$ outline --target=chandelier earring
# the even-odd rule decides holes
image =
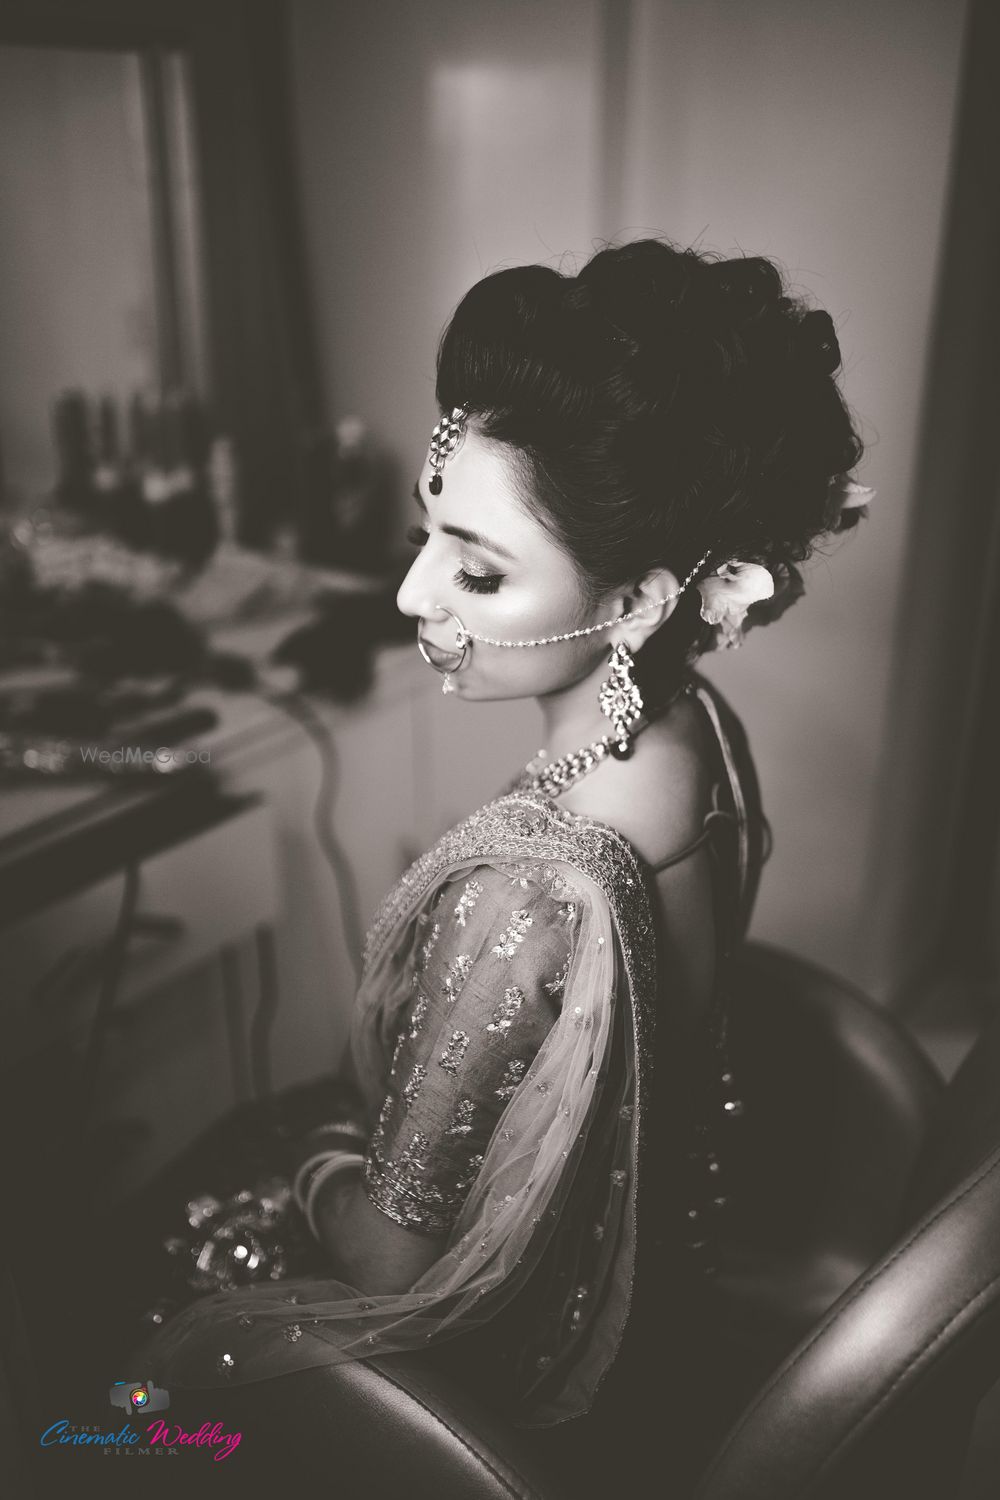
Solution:
[[[599,694],[599,703],[602,713],[611,720],[614,736],[609,748],[612,755],[622,761],[632,754],[634,743],[631,729],[639,720],[644,704],[634,677],[635,662],[628,645],[622,641],[612,648],[610,660],[610,676],[602,682]]]

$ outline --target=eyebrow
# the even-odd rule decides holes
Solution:
[[[444,525],[440,529],[444,532],[466,542],[471,545],[477,546],[489,551],[509,561],[516,561],[514,555],[508,550],[479,533],[461,527],[450,525]],[[420,494],[418,480],[413,489],[413,497],[423,513],[427,515],[427,507]]]

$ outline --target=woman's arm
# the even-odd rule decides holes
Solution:
[[[573,954],[581,909],[562,881],[555,894],[556,872],[548,865],[538,878],[530,865],[519,865],[514,872],[480,865],[447,882],[426,909],[405,976],[413,996],[401,1014],[385,1099],[361,1169],[348,1167],[318,1184],[312,1210],[318,1235],[340,1276],[358,1289],[374,1294],[407,1291],[442,1255],[503,1114],[561,1010],[562,992]]]
[[[348,1283],[363,1292],[374,1295],[407,1291],[443,1253],[448,1235],[417,1234],[395,1223],[371,1204],[362,1188],[360,1168],[338,1174],[319,1186],[314,1212],[319,1240],[329,1254],[337,1273]]]

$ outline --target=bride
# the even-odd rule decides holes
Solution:
[[[415,489],[417,555],[397,597],[446,693],[470,700],[537,698],[547,746],[492,800],[442,836],[387,894],[369,931],[351,1038],[351,1071],[365,1108],[305,1144],[294,1196],[324,1254],[325,1273],[205,1296],[168,1323],[147,1350],[152,1378],[170,1388],[226,1386],[389,1351],[420,1350],[478,1385],[493,1407],[556,1451],[615,1461],[645,1442],[661,1453],[659,1479],[681,1470],[708,1430],[721,1357],[700,1320],[723,1222],[743,1104],[725,1052],[730,957],[746,931],[770,840],[742,724],[695,664],[706,651],[739,647],[745,629],[774,620],[803,592],[798,568],[820,540],[855,525],[872,493],[847,477],[863,450],[834,377],[841,357],[831,319],[788,295],[776,266],[761,258],[726,260],[650,240],[598,252],[575,277],[533,265],[487,275],[462,300],[440,344],[436,392],[442,413]]]

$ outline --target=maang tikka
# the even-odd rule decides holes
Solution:
[[[434,472],[429,481],[429,491],[436,496],[441,493],[443,486],[443,469],[447,460],[454,456],[464,437],[469,413],[468,405],[453,408],[450,416],[443,415],[433,429],[430,445],[429,461]]]
[[[627,643],[621,642],[612,648],[610,660],[610,677],[601,684],[599,702],[602,713],[611,720],[614,732],[614,740],[609,747],[611,754],[621,760],[630,756],[634,747],[631,728],[639,720],[644,704],[633,675],[635,662]]]

